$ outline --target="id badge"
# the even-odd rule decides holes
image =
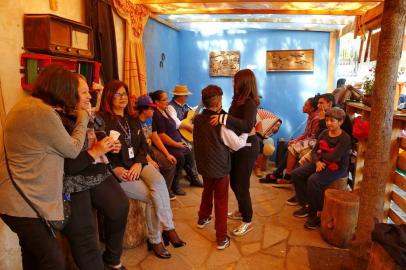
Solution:
[[[135,157],[134,152],[134,151],[133,147],[129,147],[128,150],[130,160],[131,159]]]

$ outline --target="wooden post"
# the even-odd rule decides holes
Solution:
[[[360,208],[355,238],[350,247],[350,259],[344,262],[343,269],[352,269],[363,270],[367,268],[372,243],[371,234],[375,224],[383,221],[384,215],[385,186],[390,174],[389,152],[394,112],[393,107],[398,68],[401,52],[406,19],[406,0],[385,0],[382,18],[381,31],[375,77],[375,86],[373,96],[373,106],[371,111],[369,135],[365,157],[365,164],[363,178],[361,185]]]

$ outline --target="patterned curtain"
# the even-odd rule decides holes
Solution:
[[[114,6],[118,14],[126,21],[125,26],[126,31],[125,36],[124,67],[124,81],[129,87],[130,95],[140,96],[147,93],[147,86],[146,69],[144,48],[142,41],[142,37],[145,25],[148,19],[150,11],[142,5],[133,4],[130,0],[114,0]]]

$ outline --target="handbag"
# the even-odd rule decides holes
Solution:
[[[365,141],[368,139],[369,127],[369,121],[367,120],[363,120],[363,116],[359,116],[354,119],[353,124],[352,134],[357,140],[361,141]]]
[[[56,221],[52,221],[45,219],[35,207],[22,190],[17,184],[14,180],[9,165],[6,150],[4,142],[4,150],[6,166],[10,179],[13,185],[18,192],[21,196],[32,209],[40,219],[54,238],[56,238],[56,234],[55,230],[63,230],[70,218],[71,212],[71,208],[69,203],[70,199],[69,194],[65,193],[63,195],[63,204],[64,220]]]

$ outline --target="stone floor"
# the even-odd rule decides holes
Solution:
[[[147,270],[162,269],[234,269],[242,270],[249,269],[262,270],[293,269],[332,270],[340,269],[340,263],[348,251],[334,248],[322,240],[319,230],[309,231],[303,227],[304,219],[293,218],[292,213],[297,207],[287,206],[284,201],[294,194],[291,189],[280,189],[274,188],[267,184],[260,184],[257,177],[251,176],[251,196],[253,203],[254,215],[253,219],[254,230],[242,237],[232,237],[230,247],[222,251],[216,249],[215,240],[214,221],[204,229],[196,228],[197,215],[202,189],[186,187],[187,195],[178,197],[172,204],[173,213],[177,232],[188,245],[184,247],[176,249],[169,247],[172,257],[168,260],[159,259],[150,252],[148,252],[145,244],[133,249],[129,249],[124,252],[123,261],[124,265],[130,270],[143,269]],[[236,203],[234,195],[230,190],[229,210],[235,209]],[[228,220],[229,233],[237,225],[238,221]]]

